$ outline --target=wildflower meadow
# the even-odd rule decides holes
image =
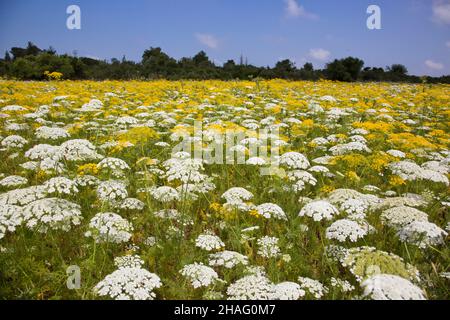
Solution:
[[[0,80],[0,299],[134,299],[152,300],[193,299],[305,300],[316,299],[449,299],[450,253],[448,243],[450,198],[449,193],[450,154],[449,148],[450,84],[343,83],[323,80],[316,82],[254,79],[250,81],[60,81],[51,78],[48,82]]]

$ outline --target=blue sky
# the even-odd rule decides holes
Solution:
[[[203,49],[218,65],[229,59],[238,60],[241,53],[248,58],[249,64],[273,66],[279,59],[288,58],[300,66],[309,61],[319,68],[332,59],[352,55],[363,59],[367,66],[386,66],[395,63],[404,63],[412,74],[421,75],[425,74],[434,75],[450,74],[450,0],[193,0],[9,0],[0,0],[0,53],[14,46],[24,46],[29,39],[42,48],[54,47],[60,53],[71,53],[77,49],[78,55],[108,59],[125,55],[129,59],[139,61],[143,51],[151,46],[158,46],[173,57],[191,56]],[[366,26],[367,15],[366,10],[371,3],[381,7],[382,30],[369,30]],[[66,8],[73,3],[81,8],[81,30],[68,30],[66,26]]]

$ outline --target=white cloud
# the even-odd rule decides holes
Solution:
[[[450,24],[450,0],[434,0],[433,3],[432,7],[433,15],[433,20],[438,23],[445,24]]]
[[[330,57],[331,53],[328,51],[324,49],[319,48],[317,49],[311,49],[309,52],[309,56],[314,59],[321,61],[325,61]]]
[[[436,62],[432,60],[427,60],[426,59],[425,64],[429,69],[436,70],[441,70],[445,67],[444,66],[442,63]]]
[[[215,36],[210,34],[206,34],[196,33],[195,36],[198,41],[209,48],[213,49],[217,49],[219,45],[219,41]]]
[[[305,10],[303,6],[298,4],[296,0],[284,0],[285,4],[286,4],[285,8],[286,14],[289,17],[302,17],[307,18],[314,19],[318,18],[318,16]]]

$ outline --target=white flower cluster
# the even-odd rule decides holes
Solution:
[[[28,142],[27,140],[22,137],[18,135],[12,135],[8,136],[2,140],[1,145],[2,146],[8,149],[20,149],[24,147]]]
[[[316,221],[320,221],[324,219],[329,220],[333,219],[333,217],[339,214],[338,209],[326,200],[317,200],[319,201],[314,201],[307,204],[300,210],[299,216],[305,216],[312,217]]]
[[[28,179],[20,176],[15,175],[11,175],[11,176],[6,177],[1,180],[0,181],[0,186],[9,188],[14,187],[16,187],[27,184],[28,183]]]
[[[112,171],[113,173],[117,172],[121,172],[130,169],[130,168],[127,163],[123,160],[118,158],[108,157],[110,158],[105,158],[98,163],[97,166],[100,169],[106,169]]]
[[[164,166],[166,170],[165,176],[169,182],[177,180],[181,181],[183,183],[200,183],[204,181],[207,177],[207,175],[200,173],[203,169],[202,160],[198,159],[192,159],[189,154],[185,155],[181,154],[174,157],[164,162]]]
[[[77,193],[79,191],[75,182],[67,178],[63,177],[54,177],[44,183],[43,186],[45,190],[48,194],[58,194],[73,195]]]
[[[67,130],[61,128],[53,127],[42,126],[42,127],[37,128],[35,133],[37,138],[39,139],[43,139],[56,140],[70,137],[70,135],[67,131]]]
[[[140,268],[143,266],[144,262],[138,255],[124,255],[126,256],[122,256],[114,258],[114,264],[118,269],[125,268]]]
[[[428,221],[428,215],[424,212],[414,208],[406,206],[400,206],[396,207],[390,208],[382,212],[380,217],[382,221],[387,225],[391,227],[397,228],[401,228],[413,222],[424,222]]]
[[[274,290],[275,288],[275,294],[274,299],[279,300],[298,300],[303,297],[305,296],[306,292],[301,287],[298,283],[292,282],[283,282],[275,285]]]
[[[344,242],[348,240],[352,242],[355,242],[367,235],[367,234],[375,229],[365,222],[357,222],[352,220],[346,219],[341,219],[334,222],[331,226],[326,229],[326,239],[334,239],[340,242]]]
[[[79,225],[82,219],[81,208],[79,205],[63,199],[53,198],[46,198],[31,202],[23,208],[23,219],[27,227],[31,229],[35,229],[40,232],[45,232],[49,229],[68,231],[70,230],[72,225]]]
[[[424,293],[421,289],[406,279],[395,275],[385,274],[379,274],[369,278],[362,283],[362,287],[364,288],[364,295],[374,300],[426,300]]]
[[[108,275],[94,287],[94,292],[101,296],[108,296],[116,300],[151,300],[155,299],[156,295],[153,290],[160,288],[162,284],[160,279],[157,275],[139,267],[124,267],[126,268],[121,268]]]
[[[244,188],[240,187],[232,187],[225,192],[223,193],[222,198],[224,198],[225,199],[227,203],[233,204],[237,204],[242,203],[242,202],[251,200],[253,198],[253,194]]]
[[[99,184],[97,188],[97,194],[98,198],[102,201],[111,202],[115,202],[123,200],[128,197],[128,193],[125,184],[119,181],[110,180],[108,181],[104,181]]]
[[[357,151],[362,152],[369,153],[373,152],[369,149],[365,143],[354,141],[356,142],[351,142],[344,144],[339,144],[330,148],[329,151],[334,155],[343,155]]]
[[[304,277],[300,277],[299,276],[298,281],[300,284],[301,288],[310,294],[315,298],[317,299],[321,299],[324,295],[328,293],[328,288],[318,281],[310,278]]]
[[[137,210],[139,211],[144,209],[145,205],[143,202],[138,199],[134,198],[126,198],[120,205],[120,209],[125,210]]]
[[[340,207],[342,211],[343,211],[348,214],[349,219],[356,220],[361,220],[365,218],[366,217],[366,213],[369,207],[369,205],[364,201],[360,199],[348,199],[342,203]]]
[[[100,180],[96,177],[89,175],[83,175],[75,177],[73,181],[75,182],[78,187],[82,187],[97,186],[100,182]]]
[[[225,251],[227,250],[216,253],[213,253],[208,256],[208,260],[209,265],[213,267],[216,266],[223,266],[228,269],[230,269],[234,267],[239,264],[246,265],[248,265],[248,258],[245,256],[237,252],[233,251]]]
[[[200,263],[189,264],[184,266],[180,271],[181,274],[187,278],[188,278],[194,288],[207,287],[219,280],[218,274],[211,268]]]
[[[307,169],[310,165],[309,161],[308,160],[303,154],[296,152],[287,152],[280,156],[279,161],[280,166],[285,166],[289,169],[294,170],[303,170]]]
[[[276,295],[275,287],[273,283],[265,276],[260,274],[246,276],[240,279],[228,286],[227,291],[228,300],[272,300]]]
[[[0,205],[8,204],[13,205],[19,205],[21,206],[26,205],[36,200],[40,199],[45,198],[46,194],[43,186],[39,185],[40,186],[32,186],[27,188],[19,189],[12,190],[5,193],[0,194]]]
[[[6,205],[0,205],[0,240],[4,237],[7,231],[10,232],[14,232],[18,226],[22,223],[23,215],[22,208],[18,206],[5,204]]]
[[[287,217],[285,213],[282,208],[275,204],[271,203],[263,203],[265,204],[258,205],[256,208],[257,212],[262,216],[267,219],[273,218],[283,220],[287,220]]]
[[[120,243],[129,241],[132,235],[133,228],[132,224],[125,219],[118,215],[114,213],[97,213],[90,221],[89,226],[90,230],[85,233],[85,236],[89,237],[93,237],[97,242],[107,242]]]
[[[317,181],[312,174],[306,171],[300,170],[294,170],[287,173],[289,181],[293,182],[292,188],[294,192],[299,192],[305,189],[306,185],[308,184],[314,186],[316,185]]]
[[[423,249],[427,248],[429,246],[440,245],[444,243],[444,241],[448,234],[447,232],[439,227],[435,224],[427,221],[414,221],[409,224],[403,227],[399,230],[397,234],[401,241],[410,243],[415,245]]]
[[[224,247],[225,247],[225,245],[221,239],[217,236],[212,234],[200,234],[195,241],[196,248],[197,247],[207,251],[219,250]]]
[[[278,245],[279,238],[274,237],[265,236],[257,240],[257,243],[259,247],[257,253],[261,256],[265,258],[274,258],[278,257],[281,253],[280,247]]]
[[[448,186],[449,185],[449,181],[446,175],[436,171],[422,168],[414,162],[405,160],[389,164],[388,168],[390,169],[393,174],[397,175],[404,180],[411,181],[419,180],[423,179],[438,183],[443,183]]]
[[[174,201],[178,201],[180,198],[180,196],[177,190],[171,187],[167,186],[163,186],[156,188],[152,188],[149,193],[156,200],[161,202],[166,203]]]
[[[341,291],[344,292],[350,292],[354,290],[355,290],[355,288],[351,283],[346,280],[344,280],[332,277],[330,280],[330,283],[332,287],[337,288]]]
[[[66,160],[71,161],[81,161],[96,160],[103,157],[97,153],[95,147],[92,143],[87,140],[81,139],[70,140],[66,141],[60,145],[61,152]]]

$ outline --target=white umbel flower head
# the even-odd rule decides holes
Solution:
[[[206,266],[201,263],[195,263],[189,264],[184,266],[180,271],[181,274],[187,278],[188,278],[194,288],[207,287],[219,280],[218,274],[210,267]]]
[[[265,236],[257,240],[257,245],[258,243],[259,248],[257,253],[261,256],[265,258],[273,258],[278,257],[281,253],[281,251],[278,245],[279,238],[273,237]]]
[[[279,300],[298,300],[301,298],[305,296],[306,292],[301,287],[298,283],[292,282],[281,282],[283,283],[276,284],[275,287],[275,295],[274,299]]]
[[[74,181],[64,177],[55,177],[50,179],[43,184],[45,191],[49,194],[57,194],[72,195],[78,193],[79,189],[78,191],[77,185]]]
[[[364,288],[364,295],[374,300],[426,300],[424,293],[421,289],[406,279],[395,275],[385,274],[378,274],[380,275],[375,275],[369,278],[362,283],[362,287]]]
[[[221,239],[217,236],[212,234],[202,234],[197,237],[197,238],[195,242],[197,247],[207,251],[219,250],[224,247],[225,247],[225,245]]]
[[[97,194],[98,198],[102,201],[109,202],[114,202],[124,200],[128,195],[125,184],[119,181],[110,180],[108,181],[104,181],[99,184],[97,188]]]
[[[22,223],[23,217],[22,208],[18,206],[4,204],[6,205],[0,205],[0,240],[4,237],[6,232],[14,232],[18,226]]]
[[[230,285],[227,289],[228,300],[272,300],[276,295],[275,287],[273,283],[269,279],[263,275],[259,274],[256,274],[243,277]]]
[[[166,203],[169,202],[176,201],[180,199],[180,196],[177,190],[171,187],[167,186],[161,186],[163,187],[154,188],[150,190],[150,194],[155,200]]]
[[[282,208],[275,204],[271,203],[263,203],[265,204],[258,205],[256,208],[257,212],[262,216],[267,219],[273,218],[283,220],[287,220],[287,217],[285,213]]]
[[[113,299],[118,300],[151,300],[155,299],[156,295],[153,290],[160,288],[162,284],[160,279],[157,275],[139,267],[124,267],[126,268],[121,268],[108,275],[94,287],[94,292],[101,296],[108,296]]]
[[[248,258],[245,256],[237,252],[233,251],[225,251],[227,250],[216,253],[213,253],[208,256],[209,264],[209,265],[213,267],[216,266],[223,266],[228,269],[230,269],[234,267],[239,264],[246,265],[248,265]]]
[[[313,296],[314,298],[319,299],[323,297],[324,295],[328,293],[328,288],[318,281],[310,278],[304,277],[300,277],[299,276],[298,281],[300,284],[301,288]]]
[[[40,232],[45,232],[49,229],[68,231],[70,230],[72,225],[79,225],[82,219],[81,210],[79,205],[63,199],[53,198],[44,198],[46,199],[37,200],[25,206],[23,210],[24,215],[23,216],[26,226],[31,229],[35,229]]]
[[[279,164],[288,168],[289,169],[293,170],[300,169],[298,170],[303,170],[307,169],[310,165],[309,161],[308,160],[303,154],[296,152],[289,152],[282,155],[281,155],[279,160]]]
[[[397,234],[401,241],[410,243],[415,245],[423,249],[427,248],[429,246],[440,245],[444,243],[444,239],[449,234],[444,230],[439,227],[435,224],[427,221],[414,221],[400,229]]]
[[[326,229],[326,239],[334,239],[340,242],[344,242],[348,240],[352,242],[355,242],[367,235],[367,234],[375,229],[365,222],[357,222],[352,220],[346,219],[341,219],[334,222],[331,226]]]
[[[319,201],[314,201],[307,204],[300,210],[299,216],[304,216],[313,217],[314,221],[329,220],[334,219],[332,218],[340,213],[337,208],[327,201],[323,200],[317,200]]]
[[[240,187],[232,187],[225,192],[223,193],[222,198],[223,198],[228,202],[226,203],[234,204],[241,203],[245,201],[248,201],[253,198],[253,194],[244,188]]]
[[[93,237],[97,242],[105,242],[120,243],[129,241],[132,235],[133,227],[130,222],[118,215],[114,213],[97,213],[91,220],[89,224],[90,230],[84,234],[89,237]]]

